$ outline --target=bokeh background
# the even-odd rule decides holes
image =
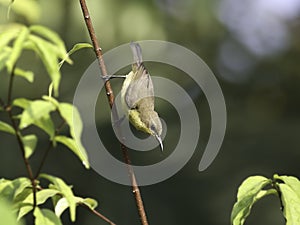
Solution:
[[[142,40],[164,40],[177,43],[191,50],[201,57],[216,75],[224,94],[228,115],[226,135],[220,153],[210,167],[202,173],[197,168],[207,141],[210,130],[210,112],[204,95],[192,79],[174,68],[149,62],[147,67],[152,75],[159,74],[175,81],[191,95],[197,107],[201,124],[201,135],[197,150],[185,167],[173,177],[161,183],[141,188],[145,206],[150,224],[180,225],[185,224],[200,224],[219,225],[230,224],[230,213],[236,198],[237,188],[246,177],[253,175],[260,175],[271,177],[274,173],[292,175],[300,177],[299,165],[300,127],[300,4],[300,0],[185,0],[129,0],[125,1],[109,0],[88,0],[88,5],[100,43],[104,52],[125,43]],[[140,224],[131,188],[108,181],[92,170],[85,170],[81,163],[69,150],[61,146],[50,152],[43,171],[61,177],[74,186],[74,191],[77,195],[95,198],[99,203],[98,210],[104,214],[117,224]],[[9,19],[7,19],[7,1],[0,0],[0,23],[5,24],[11,22],[19,22],[27,24],[42,24],[55,30],[65,40],[68,50],[77,42],[90,42],[79,5],[79,1],[65,0],[15,1],[15,5],[22,4],[23,9],[28,6],[29,15],[24,16],[18,7],[11,11]],[[167,158],[178,139],[180,124],[178,116],[168,103],[158,99],[156,109],[168,124],[168,133],[165,140],[166,151],[162,155],[158,149],[145,153],[130,152],[133,162],[137,164],[147,164]],[[60,88],[60,101],[71,102],[78,82],[85,70],[96,58],[91,50],[83,50],[73,55],[74,65],[65,65],[62,69],[63,78]],[[26,96],[35,99],[46,93],[50,82],[40,61],[32,53],[25,53],[26,57],[20,62],[27,68],[34,68],[36,75],[35,84],[30,84],[20,78],[15,81],[14,97]],[[16,177],[26,175],[18,147],[13,137],[0,133],[0,177],[12,179]],[[250,225],[267,224],[278,225],[284,224],[278,199],[271,196],[257,203],[245,224]],[[101,93],[98,99],[96,121],[101,134],[101,138],[114,155],[121,158],[120,150],[111,130],[109,109],[105,95]],[[73,224],[106,224],[94,215],[79,207],[77,221]],[[47,136],[41,134],[37,150],[30,160],[35,170],[46,147]],[[7,91],[7,74],[0,73],[0,95],[4,98]],[[112,80],[114,92],[119,93],[122,81]],[[67,211],[63,216],[64,224],[71,224]],[[5,119],[4,114],[0,114],[1,119]]]

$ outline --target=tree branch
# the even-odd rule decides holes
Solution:
[[[14,129],[18,144],[20,148],[24,163],[30,180],[32,185],[33,195],[33,209],[35,208],[37,203],[36,198],[36,192],[37,192],[36,188],[36,184],[34,176],[29,161],[26,157],[25,152],[25,147],[23,143],[21,133],[17,124],[13,117],[13,115],[11,111],[12,107],[11,106],[11,100],[12,96],[13,84],[14,76],[15,76],[14,72],[15,66],[12,70],[9,81],[9,87],[7,97],[7,104],[5,108],[6,112],[7,112],[11,123],[13,128]]]
[[[124,144],[120,143],[125,163],[126,163],[131,182],[132,189],[135,199],[140,219],[142,225],[148,225],[146,214],[143,203],[141,194],[138,186],[132,166],[130,160],[127,148]],[[103,57],[102,50],[98,42],[89,12],[85,0],[79,0],[87,28],[93,45],[95,53],[97,57],[100,68],[103,76],[108,76],[107,72]],[[112,108],[114,101],[114,96],[109,80],[105,81],[105,87],[108,100],[110,107]],[[113,118],[118,122],[118,114],[116,110],[112,110]],[[120,132],[119,128],[117,132]]]

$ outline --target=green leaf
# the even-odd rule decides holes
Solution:
[[[41,174],[40,177],[49,180],[53,185],[66,199],[69,205],[70,211],[70,217],[72,222],[74,222],[76,217],[76,200],[71,188],[61,179],[50,175],[45,174]]]
[[[20,193],[23,188],[24,190],[24,186],[27,187],[31,186],[31,183],[29,179],[24,177],[21,177],[13,180],[1,179],[0,182],[0,197],[5,197],[12,200]]]
[[[31,101],[25,98],[18,98],[14,100],[12,104],[13,106],[17,106],[24,109],[28,107],[30,105]]]
[[[14,73],[15,75],[25,78],[28,82],[32,83],[34,80],[34,75],[32,71],[25,71],[19,68],[15,68]]]
[[[281,192],[281,198],[284,208],[284,212],[283,212],[286,219],[286,225],[296,225],[300,224],[300,182],[296,177],[290,176],[282,176],[274,175],[274,179],[277,179],[282,181],[285,183],[275,183],[278,185]]]
[[[68,202],[67,202],[66,198],[61,198],[57,203],[55,206],[55,213],[59,218],[62,214],[69,206]],[[91,198],[86,198],[84,199],[80,197],[75,197],[76,203],[79,204],[83,204],[90,208],[92,210],[96,208],[98,204],[97,201]]]
[[[78,111],[76,107],[75,108],[72,104],[64,103],[60,103],[58,109],[61,115],[67,123],[70,128],[70,132],[71,136],[75,142],[75,147],[73,141],[70,144],[71,140],[67,142],[64,137],[64,140],[57,140],[65,144],[69,147],[67,144],[68,142],[72,148],[69,148],[74,151],[74,152],[80,159],[83,163],[86,168],[89,168],[89,164],[88,157],[86,151],[81,142],[81,136],[83,128],[82,122]]]
[[[30,27],[30,31],[37,34],[53,43],[57,48],[57,52],[59,57],[63,59],[64,58],[66,59],[64,60],[71,64],[72,62],[72,60],[68,57],[65,45],[63,41],[59,36],[59,35],[46,27],[38,25],[34,25]]]
[[[50,140],[52,140],[54,137],[55,133],[55,129],[54,124],[49,114],[45,115],[39,119],[34,122],[34,125],[38,126],[38,127],[44,131],[50,136]]]
[[[87,43],[78,43],[74,45],[72,49],[68,52],[65,58],[59,63],[59,67],[61,67],[64,62],[68,60],[66,59],[69,59],[69,56],[76,52],[77,51],[81,49],[88,48],[93,48],[93,46],[91,44]]]
[[[55,213],[59,218],[63,212],[69,207],[69,204],[66,198],[63,198],[59,199],[59,200],[55,206]]]
[[[89,208],[93,210],[98,206],[98,202],[94,199],[90,198],[87,198],[83,199],[82,203],[89,207]]]
[[[34,212],[35,220],[35,225],[62,225],[62,223],[60,219],[55,215],[55,213],[48,209],[40,209],[37,207]]]
[[[15,131],[12,126],[4,122],[0,121],[0,131],[2,131],[15,135]]]
[[[0,26],[0,52],[2,52],[5,46],[7,46],[11,41],[17,37],[20,32],[20,30],[25,26],[18,24],[7,24],[9,25],[4,25]]]
[[[40,205],[46,202],[47,200],[48,199],[55,195],[59,193],[59,191],[58,190],[50,189],[45,189],[41,190],[36,193],[36,197],[37,205]],[[32,193],[26,197],[21,204],[21,206],[20,210],[18,214],[18,219],[22,218],[24,216],[28,213],[33,209],[33,193]]]
[[[278,179],[282,181],[292,189],[294,190],[294,192],[298,194],[300,199],[300,182],[296,177],[290,176],[279,176],[275,174],[274,177],[274,179]]]
[[[19,34],[18,35],[14,42],[13,46],[12,51],[7,61],[6,60],[7,69],[8,67],[8,72],[11,73],[13,68],[15,65],[22,52],[23,48],[23,45],[26,39],[27,39],[29,35],[29,31],[27,27],[22,27]]]
[[[6,61],[9,57],[11,53],[12,49],[10,47],[6,47],[1,51],[0,52],[0,71],[5,67],[6,63]]]
[[[32,34],[29,34],[29,39],[32,43],[32,45],[27,45],[27,47],[37,52],[41,59],[47,71],[54,86],[54,92],[55,96],[58,96],[58,90],[61,78],[61,75],[59,70],[58,61],[58,55],[56,46],[41,38]]]
[[[286,219],[286,225],[296,225],[300,224],[300,202],[299,193],[297,193],[289,186],[285,184],[278,184],[279,187],[282,194],[281,197],[284,208],[284,212],[283,212]]]
[[[0,212],[1,224],[8,225],[22,225],[24,224],[23,221],[17,221],[17,217],[16,217],[15,213],[11,204],[5,200],[1,198],[0,199]]]
[[[271,189],[266,191],[267,190],[263,190],[264,187],[272,182],[271,180],[261,176],[253,176],[248,178],[243,182],[239,188],[237,196],[237,201],[234,205],[231,216],[231,223],[234,225],[240,225],[244,224],[245,220],[248,216],[254,203],[258,200],[267,195],[276,193],[276,190]]]
[[[19,127],[21,128],[19,129],[23,129],[36,122],[43,117],[46,117],[50,112],[55,110],[55,107],[49,102],[41,100],[34,100],[36,101],[31,101],[27,107],[26,107],[22,113],[21,119]]]
[[[32,23],[37,22],[39,21],[41,11],[40,6],[41,4],[37,2],[39,1],[33,0],[28,0],[24,1],[16,1],[16,4],[12,4],[12,12],[13,10],[16,14],[20,15],[28,20],[28,22]],[[11,2],[13,2],[12,0]]]
[[[25,152],[25,156],[27,159],[31,156],[34,151],[36,147],[37,142],[37,138],[36,135],[28,135],[23,137],[22,136],[22,141],[24,146]]]

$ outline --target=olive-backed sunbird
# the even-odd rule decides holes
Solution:
[[[161,150],[163,151],[163,145],[161,137],[162,131],[162,124],[157,112],[154,109],[154,93],[153,84],[150,75],[143,64],[142,57],[141,48],[139,44],[131,41],[130,45],[133,55],[134,61],[132,65],[132,71],[128,74],[125,77],[121,91],[121,100],[123,109],[130,122],[135,128],[153,136],[156,138],[160,145]]]

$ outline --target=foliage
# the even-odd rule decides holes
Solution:
[[[252,176],[248,178],[243,182],[239,188],[237,196],[237,201],[234,206],[232,212],[231,217],[231,221],[233,225],[243,225],[246,219],[249,215],[254,204],[256,202],[264,197],[268,195],[277,195],[282,205],[283,210],[283,214],[286,220],[286,225],[295,225],[300,223],[300,181],[296,178],[292,176],[280,176],[275,174],[272,179],[268,179],[262,176]]]
[[[20,24],[9,24],[0,27],[1,32],[0,37],[0,71],[6,70],[6,72],[9,77],[9,85],[6,102],[1,98],[1,105],[0,110],[7,113],[9,121],[0,121],[0,131],[16,136],[28,173],[28,178],[24,177],[20,177],[12,180],[2,178],[0,181],[0,208],[6,208],[7,201],[12,204],[13,212],[17,213],[17,220],[20,222],[8,222],[5,224],[22,224],[22,218],[32,211],[36,225],[41,224],[45,225],[50,224],[62,224],[60,217],[63,212],[69,208],[71,221],[75,221],[76,217],[76,206],[83,205],[93,210],[98,205],[95,200],[88,198],[83,198],[75,196],[70,186],[63,180],[57,177],[46,174],[40,174],[44,161],[42,161],[39,169],[34,176],[29,163],[30,158],[37,150],[38,134],[24,134],[26,129],[31,126],[37,127],[48,135],[49,139],[49,149],[57,146],[57,143],[61,143],[68,147],[82,162],[87,170],[89,167],[89,163],[86,151],[80,140],[82,129],[82,123],[77,109],[71,103],[60,102],[52,96],[52,91],[57,97],[61,78],[60,68],[64,62],[71,63],[70,55],[78,50],[92,46],[84,43],[76,44],[68,54],[64,43],[56,33],[45,27],[37,25],[27,27]],[[22,77],[29,82],[33,83],[36,75],[31,71],[27,71],[17,66],[18,62],[24,50],[30,50],[37,54],[43,63],[51,80],[49,88],[49,94],[40,99],[30,100],[24,97],[21,98],[11,99],[13,90],[14,78],[16,75]],[[42,208],[43,204],[50,198],[52,201],[54,210]],[[7,214],[1,210],[5,221],[10,221],[14,218],[13,214]],[[61,122],[58,126],[52,117],[55,112],[59,115]],[[69,128],[69,135],[60,134],[62,127],[67,125]],[[40,179],[45,179],[50,184],[46,187],[40,185]],[[21,110],[21,113],[15,115],[13,112]],[[20,110],[13,110],[18,107]]]

